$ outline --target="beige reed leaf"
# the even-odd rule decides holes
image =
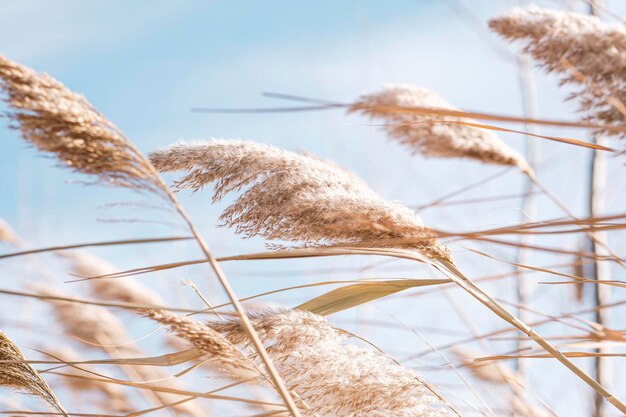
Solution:
[[[45,401],[65,416],[68,415],[59,402],[45,381],[41,378],[39,374],[26,360],[19,349],[8,337],[4,332],[0,331],[0,387],[9,387],[40,398]]]
[[[450,260],[450,251],[438,241],[433,233],[413,211],[398,202],[385,201],[353,174],[329,162],[253,142],[234,140],[213,140],[188,143],[179,143],[150,154],[150,160],[159,172],[188,171],[186,175],[175,183],[176,188],[198,190],[215,181],[214,201],[220,201],[227,193],[243,191],[237,200],[224,211],[220,218],[224,225],[236,228],[237,232],[247,237],[259,235],[271,240],[281,240],[323,246],[400,247],[417,250],[431,258]]]
[[[579,100],[581,111],[586,113],[585,121],[602,124],[609,127],[622,128],[626,119],[624,108],[626,100],[626,29],[623,24],[608,24],[596,17],[577,13],[544,9],[536,7],[517,8],[502,16],[489,21],[489,27],[505,39],[511,41],[520,41],[524,46],[524,52],[533,57],[547,72],[558,74],[561,78],[561,83],[577,85],[581,87],[569,97]],[[624,137],[624,131],[619,129],[598,129],[604,133]]]
[[[531,169],[523,156],[503,142],[493,131],[478,127],[478,123],[472,119],[432,114],[411,114],[394,110],[394,108],[418,108],[446,110],[458,110],[431,90],[410,85],[387,85],[379,92],[361,96],[355,103],[350,106],[349,112],[357,112],[384,122],[383,128],[390,136],[411,149],[413,153],[418,153],[431,157],[454,158],[467,158],[477,160],[483,163],[517,167],[526,173]]]
[[[69,90],[60,82],[46,74],[36,72],[5,57],[0,54],[0,88],[7,96],[6,101],[9,108],[8,117],[13,121],[25,140],[40,150],[55,155],[61,164],[68,166],[75,171],[96,176],[102,183],[136,189],[142,189],[162,193],[162,186],[153,169],[145,158],[111,122],[98,113],[84,97]]]

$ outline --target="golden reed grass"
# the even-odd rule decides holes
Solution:
[[[277,239],[308,244],[371,247],[400,247],[418,250],[431,258],[451,260],[451,253],[435,237],[433,233],[412,210],[397,202],[385,201],[353,174],[329,162],[253,142],[234,140],[212,140],[187,143],[179,143],[150,154],[150,160],[159,172],[187,171],[186,175],[174,183],[177,190],[190,189],[196,191],[215,181],[214,201],[218,201],[229,193],[246,189],[223,213],[220,218],[224,225],[235,228],[236,232],[247,237],[259,235],[271,240]]]
[[[37,397],[45,401],[61,413],[67,417],[67,414],[45,381],[41,378],[39,374],[26,360],[19,349],[8,337],[5,333],[0,331],[0,387],[9,387]]]
[[[467,158],[477,160],[483,163],[518,167],[526,173],[530,170],[528,163],[522,155],[507,145],[491,131],[474,126],[479,123],[472,119],[430,114],[413,114],[394,112],[394,108],[425,108],[445,110],[458,110],[431,90],[410,85],[387,85],[379,92],[361,96],[350,108],[348,112],[357,112],[384,122],[383,128],[390,136],[409,148],[413,152],[432,157],[455,158]]]
[[[72,92],[59,82],[46,74],[40,74],[0,55],[0,87],[7,95],[7,103],[10,109],[8,116],[17,123],[15,127],[20,129],[24,139],[42,151],[52,153],[63,164],[78,172],[96,176],[101,182],[111,185],[149,191],[162,197],[169,202],[185,223],[241,318],[243,323],[273,382],[275,388],[292,414],[300,417],[295,404],[270,360],[248,319],[245,312],[217,261],[213,258],[207,245],[176,198],[163,182],[150,163],[113,124],[98,113],[84,97]]]
[[[489,27],[508,41],[520,41],[524,46],[524,52],[533,57],[547,72],[558,74],[561,78],[561,83],[581,86],[569,97],[578,99],[580,103],[580,110],[586,113],[585,120],[611,127],[623,127],[626,117],[624,105],[626,101],[626,29],[622,23],[608,24],[596,17],[572,12],[565,12],[532,7],[525,9],[517,8],[503,16],[490,20]],[[624,136],[624,131],[605,129],[602,133]]]

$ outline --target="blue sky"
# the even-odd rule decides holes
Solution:
[[[412,83],[430,88],[463,109],[521,115],[521,104],[514,48],[487,32],[485,20],[515,6],[517,1],[322,1],[312,2],[268,1],[88,1],[1,0],[0,5],[0,54],[54,76],[74,90],[85,94],[95,107],[119,126],[141,150],[147,152],[176,141],[217,137],[250,139],[294,150],[308,150],[354,170],[384,197],[418,205],[494,173],[498,170],[466,161],[427,160],[409,155],[404,148],[390,142],[365,120],[336,111],[307,113],[229,115],[191,113],[191,107],[266,107],[290,104],[261,96],[265,90],[348,102],[387,83]],[[5,218],[35,245],[181,233],[174,228],[148,223],[105,222],[101,219],[149,218],[163,220],[158,214],[100,207],[108,203],[145,198],[126,191],[72,184],[85,178],[68,173],[21,142],[16,132],[0,123],[0,217]],[[589,154],[584,149],[542,141],[539,177],[580,215],[584,213],[585,170]],[[488,204],[427,210],[422,213],[426,223],[447,230],[468,230],[520,221],[519,200],[506,200]],[[210,206],[210,193],[180,196],[216,253],[221,255],[263,249],[262,240],[241,241],[231,231],[214,227],[224,205]],[[283,278],[272,276],[272,272],[369,264],[367,260],[314,262],[225,266],[237,290],[245,295],[286,285]],[[198,256],[185,245],[174,245],[174,249],[137,247],[135,252],[113,249],[97,252],[123,266]],[[557,90],[555,79],[534,71],[539,92],[538,115],[572,120],[575,104],[561,101],[567,93]],[[472,198],[521,192],[522,176],[511,172],[466,196]],[[623,163],[611,160],[609,212],[617,213],[624,204]],[[572,308],[570,294],[556,286],[542,291],[536,306],[558,312]],[[504,270],[508,267],[473,257],[455,246],[461,265],[478,275]],[[475,313],[484,329],[498,328],[500,324],[460,293],[468,310]],[[450,308],[440,299],[425,301],[416,314],[450,315]],[[173,288],[180,278],[196,277],[200,270],[190,269],[182,275],[158,277],[161,288]],[[545,220],[562,214],[543,198],[535,217]],[[609,9],[626,15],[626,2],[615,0],[604,2]],[[509,144],[522,151],[524,138],[519,135],[502,135]],[[546,6],[584,7],[582,2],[545,1]],[[546,243],[574,250],[577,242],[546,239]],[[558,393],[561,386],[556,379],[543,385],[549,395]],[[510,296],[510,286],[489,288],[497,296]],[[585,140],[585,132],[569,130],[557,132]],[[566,380],[583,395],[589,394],[580,384]],[[563,415],[578,415],[566,404],[562,405]],[[624,238],[613,243],[615,249],[625,249]],[[313,273],[294,282],[321,279]],[[459,11],[459,6],[476,17],[477,23]],[[505,258],[512,253],[504,249],[492,253]],[[548,261],[539,254],[532,260],[539,265]],[[405,303],[400,301],[388,308],[401,311]],[[286,300],[307,299],[308,292]],[[447,324],[461,326],[452,317]],[[376,314],[366,308],[360,315]]]

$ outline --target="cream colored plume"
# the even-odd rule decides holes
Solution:
[[[503,142],[490,130],[470,125],[477,124],[475,120],[444,115],[428,114],[416,114],[397,110],[404,108],[413,108],[447,110],[458,110],[433,92],[427,89],[409,85],[389,85],[379,92],[362,96],[350,108],[349,112],[358,112],[385,123],[383,128],[390,136],[411,149],[413,153],[417,153],[432,157],[453,158],[468,158],[477,160],[483,163],[518,167],[525,172],[529,172],[529,166],[523,156]]]
[[[40,150],[54,154],[61,163],[76,171],[97,176],[103,183],[138,189],[147,189],[158,192],[162,191],[162,186],[152,167],[113,124],[97,112],[85,98],[67,89],[63,84],[46,74],[36,72],[5,57],[0,55],[0,89],[6,93],[10,117],[20,130],[24,139]]]
[[[163,306],[164,303],[161,297],[153,290],[130,277],[107,279],[92,279],[88,281],[91,287],[93,294],[100,299],[110,301],[118,301],[149,306]],[[70,263],[72,273],[81,277],[95,277],[110,274],[118,271],[112,264],[105,260],[92,254],[83,252],[60,252],[59,255]]]
[[[246,236],[260,235],[268,239],[302,242],[311,245],[332,245],[374,247],[399,247],[418,250],[434,259],[450,259],[449,250],[440,243],[414,212],[400,203],[383,200],[355,175],[329,162],[253,142],[234,140],[214,140],[189,143],[179,143],[150,154],[150,160],[159,172],[188,171],[186,175],[175,183],[176,188],[198,190],[215,181],[214,201],[219,201],[227,194],[245,189],[239,198],[224,211],[220,218],[224,225],[235,227],[237,232]]]
[[[5,333],[0,331],[0,387],[6,387],[18,390],[30,395],[38,397],[44,400],[65,416],[67,416],[67,414],[45,381],[41,378],[39,374],[26,360],[19,349],[8,337]]]
[[[524,46],[524,52],[532,56],[547,72],[559,74],[563,84],[577,84],[583,86],[572,95],[580,101],[580,110],[586,112],[588,121],[614,127],[623,127],[626,117],[623,106],[626,102],[626,29],[622,23],[607,24],[596,17],[577,13],[542,9],[535,6],[525,9],[517,8],[503,16],[488,21],[490,28],[509,41],[521,41]],[[606,130],[606,133],[624,136],[624,131]]]
[[[417,373],[396,363],[383,353],[369,346],[363,347],[348,343],[348,335],[334,328],[322,317],[304,311],[290,310],[286,311],[269,311],[250,315],[255,328],[267,347],[268,352],[289,389],[297,393],[307,407],[303,407],[303,415],[324,417],[347,416],[375,416],[379,417],[412,416],[432,417],[447,415],[448,409],[438,398],[434,396]],[[210,323],[211,327],[222,333],[234,343],[246,345],[247,339],[244,331],[238,321]]]

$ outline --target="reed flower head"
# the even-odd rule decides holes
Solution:
[[[542,9],[535,6],[525,9],[517,8],[503,16],[490,20],[489,27],[508,41],[521,41],[524,46],[524,52],[532,56],[548,72],[560,75],[562,84],[582,85],[581,89],[572,94],[570,98],[580,99],[580,110],[586,112],[585,120],[610,126],[623,127],[626,116],[621,108],[626,102],[626,30],[623,24],[608,24],[593,16],[576,13]],[[608,130],[605,133],[625,135],[623,131]],[[575,71],[568,67],[567,63],[574,67]]]
[[[100,299],[111,301],[118,301],[149,306],[162,306],[164,303],[162,299],[158,294],[148,287],[141,284],[129,276],[124,278],[106,279],[91,279],[89,281],[93,294]],[[115,267],[104,259],[89,253],[83,252],[62,252],[58,255],[69,261],[71,266],[71,272],[76,275],[83,277],[95,277],[110,274],[116,272]]]
[[[139,151],[135,149],[119,130],[109,121],[96,111],[84,97],[69,90],[63,84],[46,74],[38,73],[22,65],[16,63],[0,55],[0,88],[7,96],[6,102],[11,110],[8,115],[16,124],[25,140],[40,150],[55,155],[62,165],[66,165],[78,172],[97,176],[103,183],[137,189],[161,190],[161,185],[151,166]]]
[[[479,123],[475,120],[445,115],[405,112],[401,108],[408,108],[446,110],[458,110],[435,93],[427,89],[409,85],[389,85],[379,92],[362,96],[350,108],[349,112],[358,112],[377,120],[385,121],[384,129],[390,136],[411,149],[413,153],[418,153],[431,157],[454,158],[470,158],[483,163],[518,167],[524,171],[528,171],[529,167],[525,159],[516,151],[507,145],[491,131],[474,125]]]
[[[40,398],[44,400],[64,415],[67,415],[48,385],[40,376],[38,372],[28,363],[17,346],[11,341],[5,333],[0,331],[0,387],[9,387]]]
[[[247,188],[237,200],[226,209],[220,218],[224,225],[236,228],[237,232],[247,237],[259,235],[269,239],[277,239],[308,244],[372,247],[400,247],[417,250],[434,259],[450,259],[450,251],[436,239],[432,230],[428,229],[414,212],[400,203],[383,200],[355,175],[329,162],[252,142],[233,140],[214,140],[189,143],[179,143],[151,154],[150,159],[159,172],[184,171],[190,172],[175,183],[176,188],[197,190],[216,181],[213,202],[218,201],[227,194]]]
[[[165,326],[176,335],[185,340],[206,355],[212,366],[229,376],[238,379],[248,379],[254,376],[259,376],[252,361],[250,360],[229,341],[223,336],[212,328],[206,325],[195,321],[187,317],[182,317],[160,310],[149,309],[144,311],[145,316]]]
[[[261,312],[250,315],[253,324],[265,344],[272,360],[290,390],[295,391],[310,409],[302,411],[307,416],[375,416],[379,417],[404,416],[419,416],[430,417],[446,415],[446,409],[429,390],[418,374],[397,364],[384,354],[370,347],[363,347],[347,343],[348,334],[332,327],[323,317],[307,312],[295,310]],[[242,327],[238,321],[210,323],[211,327],[221,332],[232,342],[245,345],[248,340]]]

